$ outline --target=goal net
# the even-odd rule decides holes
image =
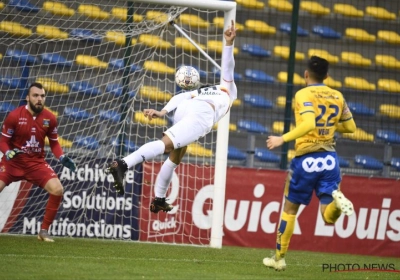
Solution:
[[[65,153],[74,158],[78,169],[74,174],[59,164],[47,146],[47,160],[57,173],[64,187],[64,200],[50,231],[53,236],[85,237],[209,245],[211,237],[215,165],[217,149],[217,127],[205,137],[190,145],[181,165],[177,169],[167,195],[169,200],[176,207],[169,213],[150,214],[149,205],[154,196],[153,186],[158,171],[166,155],[129,170],[126,175],[125,196],[118,196],[112,186],[112,176],[104,173],[104,165],[117,157],[126,156],[144,143],[161,138],[162,134],[171,124],[171,115],[164,119],[147,120],[141,111],[146,108],[161,109],[172,96],[181,90],[175,85],[174,74],[179,65],[192,65],[200,71],[202,84],[219,84],[219,70],[215,65],[221,63],[223,29],[227,24],[226,13],[229,9],[233,20],[235,4],[221,1],[127,1],[118,0],[84,1],[63,0],[58,2],[32,0],[28,1],[11,1],[0,9],[1,90],[2,94],[0,122],[3,122],[8,112],[24,104],[27,88],[33,81],[42,83],[46,91],[46,106],[57,118],[60,143]],[[37,234],[42,220],[48,197],[47,192],[27,182],[16,182],[7,187],[0,195],[0,229],[2,233]],[[171,24],[171,20],[215,61],[207,58],[179,31]],[[222,142],[222,160],[226,155],[226,148]],[[214,212],[222,216],[223,198],[222,207]]]

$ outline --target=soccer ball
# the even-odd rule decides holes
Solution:
[[[181,66],[177,71],[175,75],[175,80],[177,85],[181,88],[185,90],[191,90],[197,88],[200,82],[200,77],[199,73],[194,67],[188,66]]]

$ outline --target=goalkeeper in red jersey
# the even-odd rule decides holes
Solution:
[[[55,117],[51,112],[44,108],[45,96],[46,98],[44,87],[39,83],[34,83],[29,86],[27,97],[26,95],[27,104],[19,107],[8,114],[3,124],[0,140],[0,150],[3,154],[0,164],[0,192],[8,185],[15,181],[25,180],[44,189],[49,193],[49,197],[40,231],[38,235],[39,240],[50,242],[55,242],[49,235],[48,230],[55,218],[63,196],[63,187],[56,173],[45,160],[44,155],[45,138],[48,137],[51,149],[54,156],[58,158],[63,165],[75,172],[76,166],[72,159],[65,155],[58,141],[57,126],[57,121]]]

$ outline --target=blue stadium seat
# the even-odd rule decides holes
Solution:
[[[262,133],[268,133],[268,129],[266,127],[255,121],[249,120],[239,120],[237,124],[237,128],[240,130],[241,129],[249,132]]]
[[[347,160],[339,156],[338,155],[339,166],[343,168],[351,167],[350,166],[350,162]]]
[[[233,160],[245,160],[246,158],[246,153],[243,152],[237,148],[233,146],[229,145],[228,148],[228,159]]]
[[[391,166],[395,168],[396,168],[397,171],[400,171],[400,158],[392,158],[391,161]]]
[[[259,160],[264,162],[268,162],[279,163],[280,161],[280,157],[272,152],[265,148],[255,148],[255,158]]]
[[[387,130],[379,129],[376,133],[376,138],[379,139],[383,140],[386,142],[393,144],[399,144],[400,142],[400,135],[396,133],[397,132],[391,130]]]
[[[202,70],[197,66],[196,66],[190,65],[197,70],[199,72],[200,78],[207,78],[208,75],[206,71]]]
[[[124,143],[126,143],[123,146],[124,152],[129,153],[131,153],[137,150],[140,146],[138,146],[133,142],[128,139],[125,139]],[[112,138],[111,140],[110,138],[110,143],[112,146],[116,147],[119,142],[117,138]]]
[[[96,34],[90,30],[86,29],[77,28],[70,31],[70,36],[72,37],[79,38],[79,39],[94,43],[101,43],[102,41],[102,36]]]
[[[373,116],[375,115],[375,109],[370,108],[361,103],[355,102],[347,102],[348,106],[350,109],[352,113],[360,115]]]
[[[36,13],[40,11],[40,8],[38,7],[26,0],[11,0],[8,2],[8,6],[10,7],[14,7],[18,10],[24,12],[29,12]]]
[[[273,108],[274,104],[273,102],[264,98],[263,96],[255,94],[245,94],[244,97],[244,102],[251,105],[251,106],[263,108],[269,109],[267,108]]]
[[[75,82],[70,82],[69,84],[71,92],[76,92],[88,95],[100,95],[101,93],[101,91],[97,88],[91,84],[87,82],[81,81],[73,81]]]
[[[72,107],[65,107],[64,110],[64,116],[76,120],[92,120],[94,117],[95,116],[91,114],[86,111],[86,110],[78,108]]]
[[[12,61],[18,62],[24,64],[28,63],[32,64],[36,62],[36,57],[32,55],[25,51],[14,49],[8,49],[5,54],[4,58],[6,59],[10,59],[10,57]]]
[[[342,38],[342,34],[338,32],[337,32],[331,28],[326,26],[314,26],[312,30],[313,33],[318,35],[322,37],[322,38],[335,39],[340,39]]]
[[[248,69],[246,69],[245,72],[245,76],[248,80],[252,81],[268,83],[274,83],[275,81],[274,77],[271,76],[260,70]]]
[[[289,23],[284,23],[280,24],[279,30],[286,33],[290,34],[291,32],[291,24]],[[304,29],[299,26],[297,28],[297,36],[304,37],[310,36],[308,31]]]
[[[98,149],[100,145],[97,139],[93,137],[80,135],[76,135],[73,141],[73,144],[79,147],[80,147],[92,150],[96,150]]]
[[[2,101],[0,104],[0,112],[4,113],[9,112],[15,109],[16,109],[16,105],[15,107],[12,103]]]
[[[113,122],[118,123],[120,120],[120,116],[121,116],[118,112],[111,110],[100,110],[99,114],[99,118],[102,120],[111,120]]]
[[[260,57],[270,57],[271,55],[271,51],[269,51],[258,45],[252,44],[243,44],[241,48],[242,50],[243,51],[248,53],[253,56]]]
[[[124,64],[124,59],[113,58],[109,60],[108,69],[110,70],[114,70],[123,71],[125,63]],[[130,72],[137,72],[142,70],[142,67],[136,64],[132,64],[130,67]]]
[[[64,57],[59,54],[55,53],[41,53],[40,56],[42,63],[53,65],[60,67],[70,67],[73,65],[73,61],[69,61]]]
[[[221,77],[220,72],[220,70],[218,68],[214,67],[213,69],[213,73],[214,73],[216,78],[220,78]],[[243,78],[244,77],[240,74],[235,72],[234,75],[234,80],[237,81],[241,81]]]
[[[121,84],[107,84],[105,93],[110,93],[118,97],[122,95],[123,88]],[[135,96],[136,94],[136,92],[135,91],[131,91],[130,90],[129,95],[131,98]]]
[[[14,77],[0,77],[0,83],[4,88],[11,89],[17,89],[23,88],[20,85],[20,78]]]
[[[361,166],[365,169],[379,170],[383,169],[383,163],[373,157],[365,155],[356,155],[355,158],[355,164]]]

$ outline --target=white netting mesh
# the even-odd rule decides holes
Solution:
[[[49,155],[49,162],[57,171],[65,189],[64,201],[51,234],[58,235],[89,236],[147,240],[139,235],[138,228],[143,219],[149,219],[149,214],[140,214],[148,209],[148,203],[153,191],[147,179],[155,179],[157,168],[149,164],[145,170],[143,188],[139,185],[128,186],[125,197],[117,197],[111,185],[111,177],[106,177],[103,170],[104,164],[117,156],[126,155],[145,143],[162,136],[162,132],[170,125],[169,118],[148,123],[140,112],[147,107],[161,109],[177,91],[174,81],[175,70],[182,64],[192,65],[201,70],[201,82],[212,84],[220,81],[214,68],[169,22],[173,20],[219,64],[222,39],[223,12],[136,3],[116,0],[47,2],[33,0],[11,2],[0,10],[0,52],[2,56],[0,74],[2,102],[1,109],[1,123],[8,112],[21,104],[28,85],[35,81],[43,83],[47,93],[46,106],[56,114],[61,145],[66,153],[73,156],[78,166],[77,174],[72,174]],[[11,186],[0,195],[0,200],[9,204],[16,195],[13,213],[9,213],[9,207],[0,213],[0,219],[3,232],[35,233],[36,222],[41,221],[48,193],[37,188]],[[212,168],[215,149],[216,131],[190,146],[183,162],[187,164],[177,170],[181,187],[170,198],[173,202],[185,204],[204,184],[209,183],[213,176]],[[180,236],[173,239],[187,242],[197,234],[193,243],[208,243],[208,234],[178,230],[182,225],[175,227]],[[185,216],[190,209],[181,206],[177,223],[192,223],[179,217]],[[186,180],[194,192],[187,198],[181,189]],[[141,172],[128,173],[128,185],[135,183]],[[10,216],[20,219],[21,213],[26,213],[25,221],[10,224]],[[204,165],[199,171],[189,171],[193,166]],[[147,235],[148,228],[141,228],[141,233]],[[133,13],[132,23],[127,15]],[[165,240],[159,234],[157,241]],[[12,4],[25,2],[25,6]],[[163,160],[165,156],[157,158],[158,162]],[[209,202],[207,210],[212,209]],[[156,236],[160,231],[156,228]],[[117,145],[123,139],[122,145]]]

